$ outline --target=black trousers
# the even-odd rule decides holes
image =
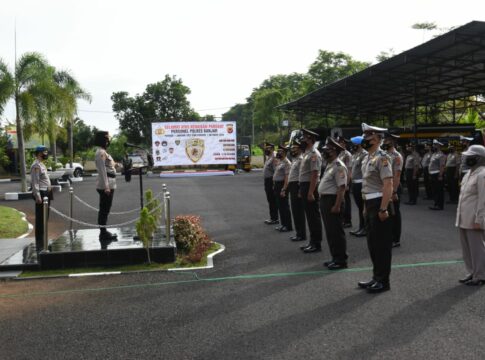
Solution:
[[[446,170],[446,178],[450,201],[455,202],[457,202],[459,194],[458,179],[456,171],[456,167],[447,167]]]
[[[344,201],[343,220],[345,224],[349,224],[352,222],[351,211],[351,206],[350,191],[348,190],[345,191]]]
[[[413,203],[417,203],[418,191],[418,179],[413,179],[414,169],[405,169],[406,181],[408,191],[409,201],[409,202]]]
[[[335,203],[337,195],[322,195],[320,199],[320,207],[322,218],[324,224],[327,241],[332,259],[335,263],[346,264],[348,258],[346,250],[346,238],[343,226],[342,212],[335,214],[331,212],[331,210]]]
[[[352,191],[354,199],[355,202],[358,208],[359,216],[359,226],[358,230],[364,229],[365,225],[365,222],[363,214],[364,204],[362,197],[362,183],[353,183],[352,186]]]
[[[436,207],[443,208],[444,206],[444,183],[443,179],[439,180],[438,177],[439,177],[439,173],[435,174],[430,174],[431,181],[431,185],[433,189],[434,200],[434,204]]]
[[[268,177],[264,179],[264,187],[269,207],[270,219],[273,220],[278,220],[278,211],[274,194],[273,184],[273,180],[272,177]]]
[[[380,220],[378,215],[382,197],[365,201],[366,211],[367,239],[368,247],[372,263],[373,263],[373,279],[388,285],[391,270],[392,252],[392,218],[389,218],[384,221]]]
[[[44,249],[44,222],[43,207],[43,203],[39,204],[35,201],[35,235],[36,251],[39,252]],[[47,191],[40,191],[41,198],[48,197],[49,199],[48,204],[49,204],[47,221],[48,221],[50,210],[50,205],[51,197]]]
[[[286,191],[284,197],[280,196],[284,185],[284,181],[274,181],[274,194],[276,203],[281,221],[280,224],[290,230],[292,230],[291,216],[290,207],[289,209],[288,191]]]
[[[310,233],[310,244],[316,247],[321,247],[322,237],[322,225],[320,212],[319,207],[319,195],[316,187],[313,196],[314,194],[315,201],[311,202],[308,201],[307,198],[309,192],[310,182],[301,182],[300,185],[300,192]]]
[[[296,182],[289,182],[288,187],[291,203],[291,212],[293,217],[294,227],[296,231],[296,236],[306,240],[306,234],[305,211],[303,205],[302,199],[299,195],[299,183],[295,181]]]
[[[394,212],[390,213],[392,222],[392,239],[393,243],[399,243],[400,241],[402,230],[402,219],[401,215],[400,208],[402,189],[401,185],[400,184],[397,190],[398,200],[394,201],[393,202],[393,211]]]
[[[99,193],[100,197],[98,217],[98,224],[101,225],[106,225],[108,217],[112,204],[114,192],[113,188],[108,195],[103,190],[97,189],[98,194]],[[100,228],[101,233],[104,233],[108,230],[105,228]]]
[[[425,167],[423,173],[423,178],[425,189],[427,199],[433,199],[433,193],[431,185],[431,180],[428,167]]]

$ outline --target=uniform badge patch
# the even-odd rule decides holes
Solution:
[[[382,164],[384,167],[388,166],[388,162],[387,158],[383,158],[382,160]]]

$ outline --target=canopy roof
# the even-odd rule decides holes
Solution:
[[[409,50],[357,73],[318,89],[296,100],[280,106],[281,110],[299,113],[315,113],[338,116],[360,117],[380,115],[389,116],[411,111],[417,106],[425,106],[485,93],[485,22],[473,21]]]

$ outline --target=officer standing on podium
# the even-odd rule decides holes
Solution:
[[[314,145],[319,134],[306,129],[302,129],[303,137],[301,141],[301,145],[305,150],[300,167],[299,179],[300,187],[300,194],[303,204],[308,224],[310,235],[309,245],[300,247],[306,253],[321,252],[322,232],[322,225],[319,207],[319,198],[317,186],[321,169],[322,160],[320,154]]]
[[[48,197],[48,206],[50,206],[50,202],[53,198],[51,184],[47,169],[44,163],[48,157],[48,149],[44,146],[36,146],[35,153],[36,158],[31,167],[31,177],[32,195],[35,201],[35,235],[36,249],[37,253],[43,250],[44,244],[44,227],[43,204],[44,197]]]
[[[358,283],[359,287],[365,289],[371,293],[379,293],[390,289],[390,277],[392,253],[392,222],[390,218],[392,209],[393,177],[391,159],[380,147],[384,133],[388,129],[371,126],[363,123],[362,127],[364,139],[362,143],[363,148],[368,151],[368,155],[364,160],[362,167],[363,175],[363,185],[362,192],[365,203],[365,217],[368,231],[367,236],[368,247],[373,265],[373,275],[372,280]]]
[[[278,218],[278,211],[274,194],[273,181],[273,177],[276,167],[278,161],[277,160],[274,153],[274,144],[266,142],[264,151],[267,159],[264,165],[263,171],[264,181],[264,187],[269,207],[270,218],[264,221],[264,223],[270,225],[279,223]]]

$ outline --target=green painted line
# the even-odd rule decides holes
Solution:
[[[21,298],[39,296],[51,296],[75,293],[94,292],[99,292],[113,290],[140,288],[146,288],[173,285],[207,282],[219,282],[235,280],[243,280],[260,279],[286,277],[301,276],[309,276],[326,275],[339,273],[371,271],[373,267],[360,267],[340,270],[338,271],[324,270],[300,272],[274,273],[262,274],[252,274],[210,278],[204,278],[196,277],[195,279],[163,282],[155,283],[151,283],[124,285],[109,287],[93,288],[75,289],[41,292],[34,292],[22,294],[10,294],[0,295],[0,298]],[[462,264],[463,260],[448,260],[444,261],[427,262],[417,263],[392,265],[393,269],[413,268]]]

